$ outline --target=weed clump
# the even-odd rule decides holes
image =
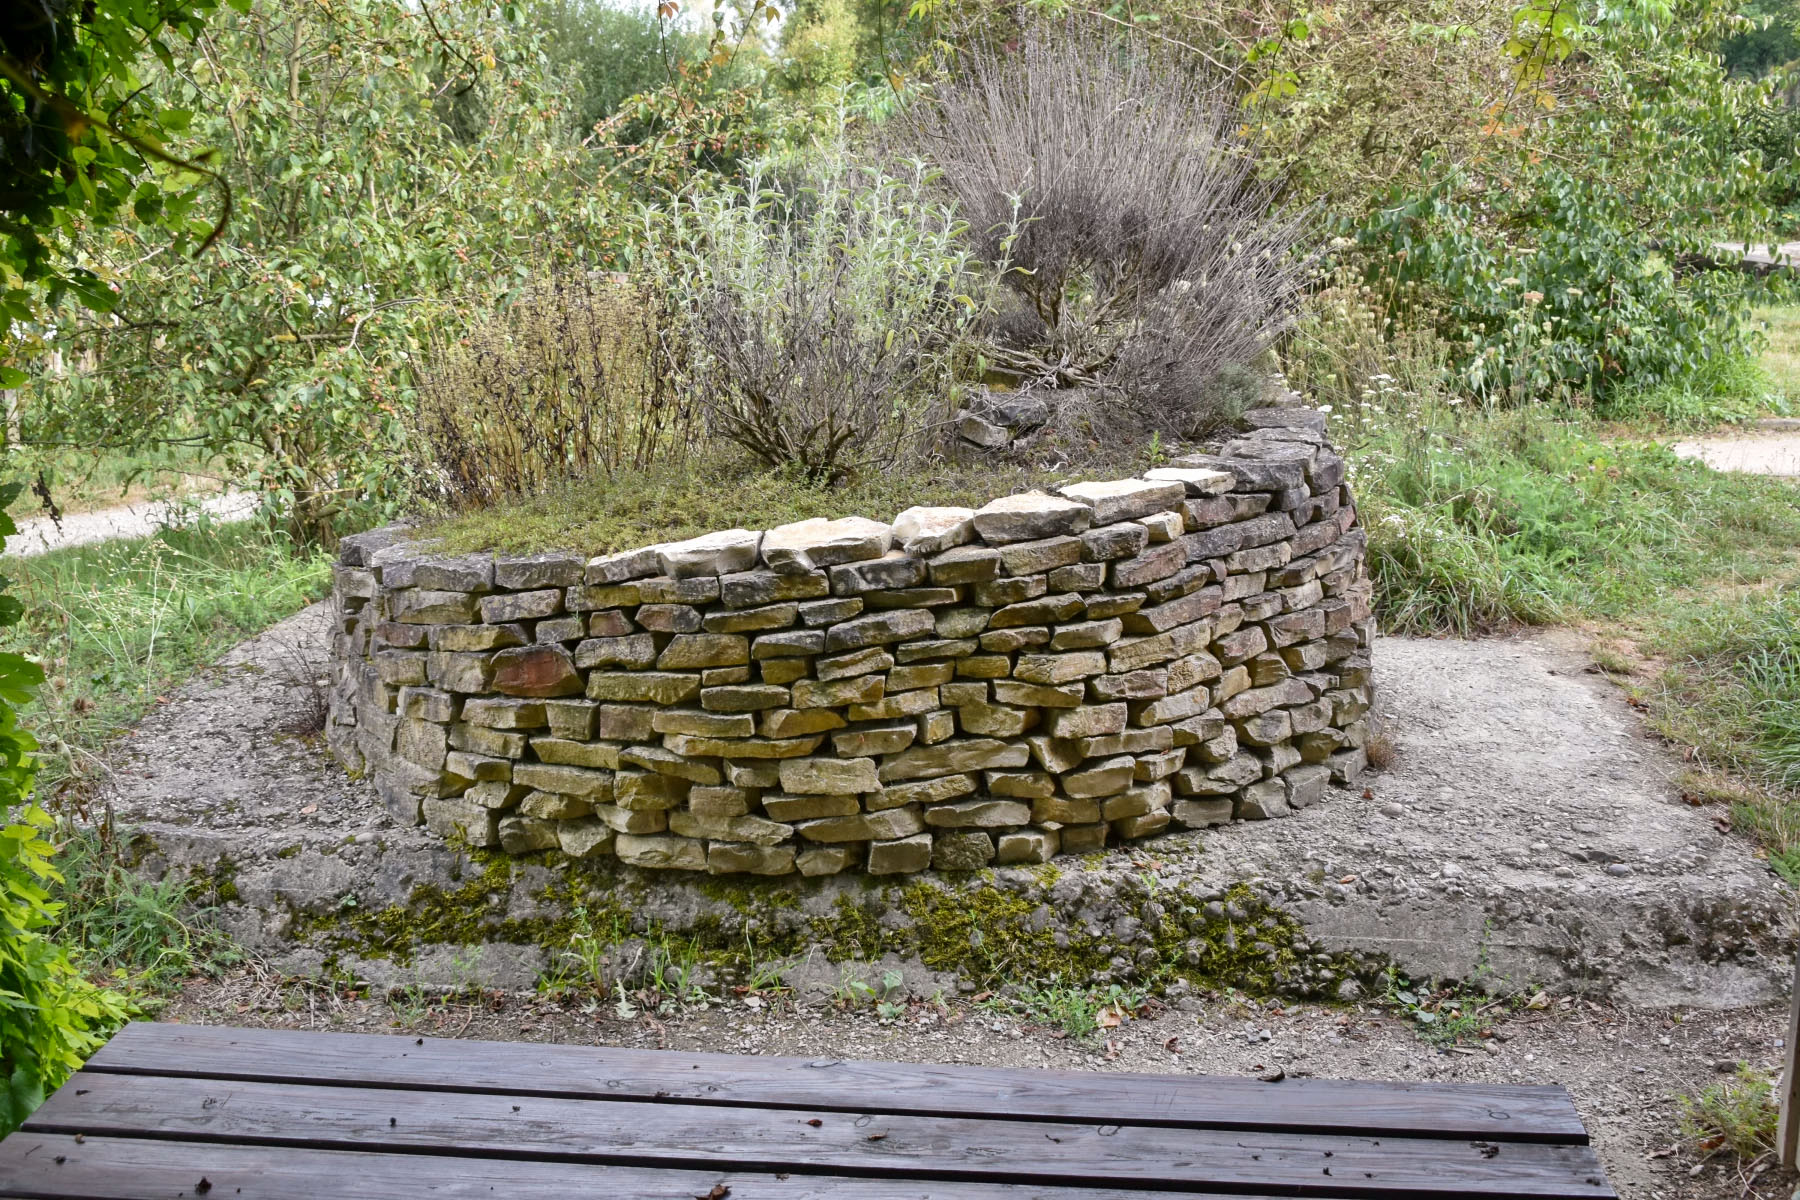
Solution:
[[[1747,1162],[1773,1150],[1779,1113],[1770,1078],[1742,1062],[1731,1077],[1702,1090],[1697,1096],[1680,1098],[1680,1130],[1699,1150],[1708,1153],[1727,1150]]]

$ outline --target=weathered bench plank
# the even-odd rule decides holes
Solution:
[[[136,1024],[122,1032],[0,1147],[0,1197],[112,1200],[173,1196],[267,1200],[446,1197],[756,1198],[770,1200],[1086,1200],[1204,1194],[1217,1200],[1272,1196],[1423,1200],[1606,1200],[1613,1196],[1566,1092],[1555,1088],[1178,1077],[664,1053],[606,1048]]]
[[[581,1198],[683,1200],[710,1196],[717,1185],[729,1189],[730,1200],[948,1200],[1111,1200],[1117,1190],[957,1183],[949,1190],[936,1183],[794,1174],[783,1180],[771,1174],[597,1166],[579,1163],[208,1144],[91,1137],[77,1144],[71,1136],[21,1133],[0,1142],[0,1195],[21,1200],[92,1200],[96,1197],[196,1197],[196,1185],[206,1179],[205,1200],[394,1200],[397,1196],[441,1200],[575,1200]],[[1250,1196],[1213,1194],[1207,1200],[1254,1200]],[[1178,1193],[1135,1192],[1146,1200]]]
[[[427,1091],[489,1092],[578,1099],[652,1100],[753,1107],[1173,1126],[1203,1125],[1213,1129],[1432,1137],[1587,1145],[1588,1137],[1565,1089],[1550,1087],[1290,1079],[1274,1085],[1235,1077],[1100,1073],[647,1051],[610,1048],[138,1023],[127,1027],[90,1061],[89,1071],[299,1083],[387,1086]]]
[[[1203,1191],[1242,1189],[1300,1196],[1539,1197],[1571,1200],[1612,1195],[1589,1147],[1240,1131],[839,1112],[805,1113],[785,1110],[560,1098],[84,1073],[84,1087],[62,1089],[27,1122],[28,1131],[265,1145],[580,1161],[607,1165],[780,1173],[837,1173],[861,1177]]]

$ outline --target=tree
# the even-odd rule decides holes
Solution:
[[[572,111],[577,133],[585,137],[595,125],[613,116],[629,98],[667,86],[707,55],[707,38],[651,10],[618,6],[605,0],[552,0],[536,13],[549,35],[546,46],[552,69],[569,77],[578,90]]]
[[[534,263],[588,256],[606,235],[604,204],[583,179],[581,149],[569,134],[567,98],[547,85],[542,35],[481,3],[397,5],[383,0],[260,0],[245,12],[224,14],[149,84],[160,103],[195,114],[191,136],[220,150],[218,173],[232,188],[236,212],[211,254],[195,259],[188,252],[202,236],[189,228],[170,245],[143,225],[121,227],[95,259],[95,270],[121,289],[117,310],[100,321],[64,324],[64,341],[96,356],[99,369],[45,382],[39,394],[39,434],[128,447],[181,438],[220,458],[231,477],[263,491],[301,538],[329,541],[344,517],[392,502],[403,489],[391,466],[409,393],[408,366],[428,324],[450,305],[513,288]]]
[[[217,0],[39,0],[15,5],[0,22],[0,337],[36,313],[40,300],[71,293],[89,307],[103,312],[114,304],[114,292],[78,258],[83,239],[128,209],[137,219],[181,227],[202,220],[193,210],[195,181],[210,177],[206,165],[168,150],[164,140],[186,129],[192,111],[159,105],[144,96],[138,69],[144,55],[171,64],[182,41],[193,37]],[[229,192],[221,192],[220,207],[205,228],[218,229],[229,214]],[[16,386],[20,379],[0,368],[0,384]]]

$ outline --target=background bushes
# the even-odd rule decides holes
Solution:
[[[976,45],[953,61],[945,77],[900,114],[906,146],[933,162],[969,227],[974,246],[1000,279],[996,302],[981,328],[985,359],[1028,389],[1098,388],[1128,409],[1136,428],[1191,438],[1234,417],[1219,372],[1255,361],[1288,328],[1307,272],[1302,220],[1276,211],[1277,182],[1263,174],[1229,86],[1139,39],[1122,39],[1094,24],[1029,24],[1014,43]]]

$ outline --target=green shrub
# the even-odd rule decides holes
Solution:
[[[43,678],[42,669],[16,653],[0,653],[0,1136],[12,1130],[99,1044],[106,1032],[126,1018],[124,998],[87,982],[64,948],[48,936],[61,911],[48,890],[61,879],[52,863],[51,818],[29,801],[35,769],[31,754],[36,742],[17,723],[17,708],[31,700]],[[17,494],[19,484],[0,487],[0,539],[17,532],[4,510]],[[16,624],[24,612],[17,599],[0,593],[0,627]]]
[[[422,490],[460,508],[541,492],[550,487],[685,453],[690,432],[689,409],[673,392],[663,349],[663,314],[640,279],[567,271],[539,274],[502,310],[478,320],[460,337],[434,335],[420,374],[412,443]]]
[[[1683,272],[1643,234],[1630,199],[1607,181],[1579,177],[1557,167],[1538,164],[1505,175],[1474,179],[1458,171],[1418,195],[1395,195],[1356,231],[1357,246],[1366,254],[1371,281],[1401,302],[1398,315],[1412,323],[1429,320],[1450,349],[1460,385],[1487,401],[1511,404],[1547,399],[1604,398],[1619,387],[1651,388],[1678,383],[1709,369],[1716,357],[1741,357],[1755,347],[1745,277],[1730,271]],[[1416,294],[1395,286],[1415,284]]]
[[[1678,428],[1706,428],[1723,423],[1745,422],[1768,412],[1784,414],[1792,410],[1789,398],[1775,389],[1769,374],[1756,358],[1746,353],[1715,355],[1697,370],[1682,378],[1654,386],[1628,385],[1612,392],[1596,407],[1601,416],[1642,423],[1647,422]]]
[[[1680,1129],[1703,1153],[1728,1149],[1746,1162],[1761,1158],[1774,1148],[1778,1111],[1770,1077],[1741,1062],[1732,1078],[1706,1088],[1696,1097],[1680,1097]]]
[[[930,196],[930,176],[918,165],[897,176],[852,162],[842,145],[826,145],[792,178],[781,178],[771,162],[757,164],[744,184],[696,191],[674,204],[667,220],[650,226],[666,252],[664,285],[675,299],[685,388],[713,433],[739,445],[771,468],[792,466],[813,477],[837,483],[865,469],[919,459],[931,431],[946,418],[951,357],[972,313],[970,261],[954,214]]]

